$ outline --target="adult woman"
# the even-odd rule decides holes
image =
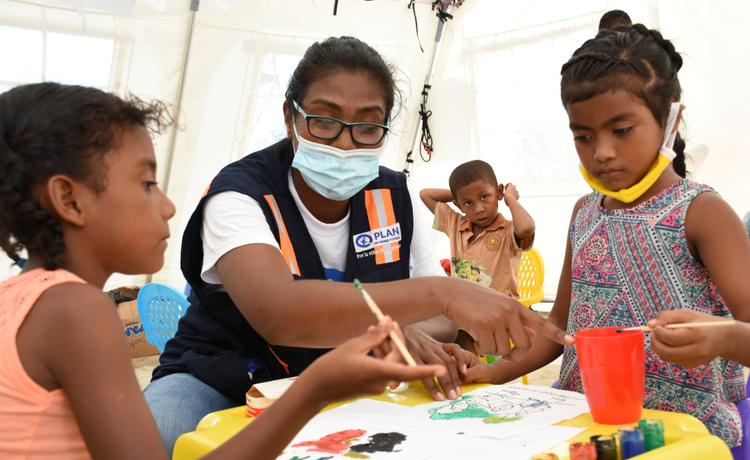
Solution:
[[[361,280],[383,310],[405,326],[430,319],[406,334],[415,342],[427,340],[423,331],[455,332],[455,325],[475,336],[480,352],[507,355],[509,336],[521,352],[528,347],[527,326],[563,340],[563,333],[515,302],[488,289],[444,277],[408,278],[440,273],[440,265],[429,266],[425,241],[415,238],[412,204],[404,175],[378,166],[378,157],[383,148],[396,93],[391,69],[374,49],[353,37],[328,39],[310,46],[291,78],[283,108],[288,138],[231,164],[217,176],[189,222],[183,242],[182,269],[195,294],[175,338],[167,346],[146,395],[167,444],[177,433],[192,430],[199,418],[207,412],[242,403],[244,393],[254,382],[296,375],[326,350],[362,331],[375,321],[355,288],[341,281]]]

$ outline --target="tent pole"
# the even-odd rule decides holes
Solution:
[[[428,96],[431,88],[431,83],[435,73],[438,59],[442,46],[442,41],[447,21],[450,17],[451,6],[450,5],[444,9],[438,11],[438,25],[435,36],[429,71],[426,75],[421,95],[425,101]],[[411,166],[413,163],[413,151],[420,149],[419,144],[422,120],[418,116],[409,152],[406,155],[405,165],[403,171],[407,176],[410,174]]]
[[[181,71],[177,89],[177,98],[174,116],[174,123],[170,135],[169,148],[166,161],[165,170],[166,174],[163,181],[162,188],[163,192],[167,194],[169,188],[176,145],[177,133],[179,126],[184,94],[184,89],[188,64],[194,29],[195,17],[200,5],[200,0],[191,0],[191,8],[186,35],[186,45],[183,53]]]
[[[186,44],[183,52],[180,79],[179,77],[177,92],[177,99],[174,111],[174,124],[171,130],[169,140],[169,148],[167,153],[164,178],[162,182],[162,190],[165,195],[168,193],[172,171],[177,139],[177,134],[180,124],[180,116],[182,109],[185,83],[195,23],[195,18],[200,5],[200,0],[191,0],[189,19],[186,34]],[[153,280],[153,273],[146,276],[146,282],[149,283]]]

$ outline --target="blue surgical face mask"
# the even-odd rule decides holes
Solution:
[[[340,201],[348,200],[379,175],[379,158],[385,147],[384,143],[378,148],[344,150],[310,141],[299,135],[293,122],[293,129],[298,142],[293,161],[291,166],[300,172],[306,184],[319,194],[331,200]]]

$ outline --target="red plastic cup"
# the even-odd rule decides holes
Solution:
[[[644,399],[645,383],[644,333],[640,331],[628,331],[616,333],[617,327],[582,330],[575,334],[575,343],[584,390],[593,420],[598,423],[613,425],[635,423],[640,419]]]

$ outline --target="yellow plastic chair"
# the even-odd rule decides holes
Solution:
[[[533,248],[523,253],[519,266],[518,281],[519,302],[528,308],[537,303],[543,300],[544,294],[543,290],[544,274],[544,264],[540,252],[535,248]],[[528,376],[523,374],[522,379],[523,384],[528,384]],[[487,357],[487,363],[495,362],[495,357]]]
[[[524,252],[522,256],[519,268],[518,281],[519,302],[528,308],[537,303],[543,300],[544,294],[543,290],[544,274],[544,264],[540,253],[535,247],[528,251]],[[528,384],[528,376],[523,374],[522,379],[523,384]]]
[[[538,303],[543,300],[544,294],[543,288],[544,276],[544,264],[540,253],[535,247],[523,253],[520,264],[518,278],[518,282],[519,302],[529,308],[534,304]]]

